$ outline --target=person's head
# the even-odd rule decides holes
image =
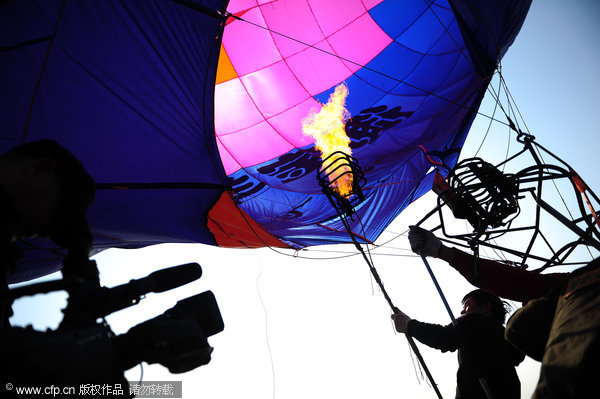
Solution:
[[[91,244],[91,235],[85,215],[95,196],[95,183],[79,161],[67,150],[52,140],[40,140],[17,146],[0,156],[0,187],[2,191],[2,212],[6,214],[7,223],[2,228],[2,240],[9,243],[18,239],[35,236],[48,236],[60,246],[70,249],[81,244],[82,240]]]
[[[461,314],[476,313],[486,314],[502,324],[504,324],[507,312],[508,314],[509,305],[498,297],[484,290],[477,289],[466,294],[462,300],[463,308]]]

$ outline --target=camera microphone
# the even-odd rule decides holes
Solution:
[[[148,293],[161,293],[178,287],[199,279],[202,274],[202,270],[199,264],[195,263],[190,263],[182,265],[176,266],[156,271],[146,277],[136,280],[132,280],[128,283],[110,288],[102,287],[89,293],[84,297],[77,301],[69,304],[65,311],[65,320],[70,322],[75,315],[85,314],[86,318],[91,318],[96,319],[133,305],[137,304],[144,295]]]
[[[143,295],[150,292],[159,293],[178,287],[199,279],[202,275],[202,270],[199,264],[195,263],[189,263],[156,271],[146,277],[136,280],[132,280],[126,284],[112,288],[109,290],[117,289],[121,287],[129,287]]]

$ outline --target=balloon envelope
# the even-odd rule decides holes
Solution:
[[[274,246],[298,248],[313,245],[347,242],[351,239],[318,184],[316,174],[321,160],[311,138],[302,134],[302,121],[313,110],[318,110],[341,82],[350,90],[345,104],[351,116],[345,127],[352,153],[365,175],[364,197],[350,226],[361,241],[372,242],[407,205],[431,188],[432,167],[453,167],[495,66],[519,31],[531,0],[487,1],[474,6],[465,1],[349,0],[343,2],[298,0],[272,1],[243,0],[153,1],[92,1],[27,0],[3,2],[0,6],[0,106],[1,152],[24,142],[53,137],[81,160],[99,185],[96,199],[88,214],[97,250],[112,247],[135,247],[163,242],[198,242],[223,246]],[[44,239],[23,243],[29,263],[11,277],[14,282],[54,271],[61,254]],[[225,10],[233,16],[220,18]]]

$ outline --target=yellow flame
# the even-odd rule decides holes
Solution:
[[[322,108],[317,112],[313,109],[309,114],[302,122],[302,130],[305,135],[315,138],[315,146],[321,153],[321,158],[323,160],[336,151],[340,151],[351,156],[351,150],[349,146],[350,140],[347,136],[344,128],[346,121],[350,118],[350,114],[345,107],[345,102],[349,92],[345,82],[337,86],[326,104],[321,104]],[[338,169],[329,175],[329,179],[334,189],[342,196],[346,196],[352,193],[353,173],[348,173],[335,180],[341,174],[350,170],[349,166],[343,166]],[[339,166],[335,159],[327,162],[332,166],[327,169],[332,169]]]

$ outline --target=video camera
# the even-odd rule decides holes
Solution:
[[[175,306],[162,314],[133,327],[125,334],[115,335],[103,318],[109,314],[136,304],[149,292],[161,293],[199,279],[203,271],[196,262],[160,270],[140,279],[113,288],[101,287],[94,275],[98,271],[95,262],[85,259],[78,269],[72,266],[69,270],[87,270],[80,274],[63,273],[63,279],[21,287],[4,292],[1,296],[3,304],[10,307],[15,298],[65,289],[70,294],[62,322],[56,330],[36,331],[32,327],[20,328],[8,328],[0,331],[0,376],[11,382],[29,382],[57,384],[106,383],[127,383],[122,372],[142,362],[163,364],[172,373],[182,373],[206,364],[210,361],[213,348],[207,343],[207,338],[222,331],[225,327],[213,292],[207,291],[179,301]]]

